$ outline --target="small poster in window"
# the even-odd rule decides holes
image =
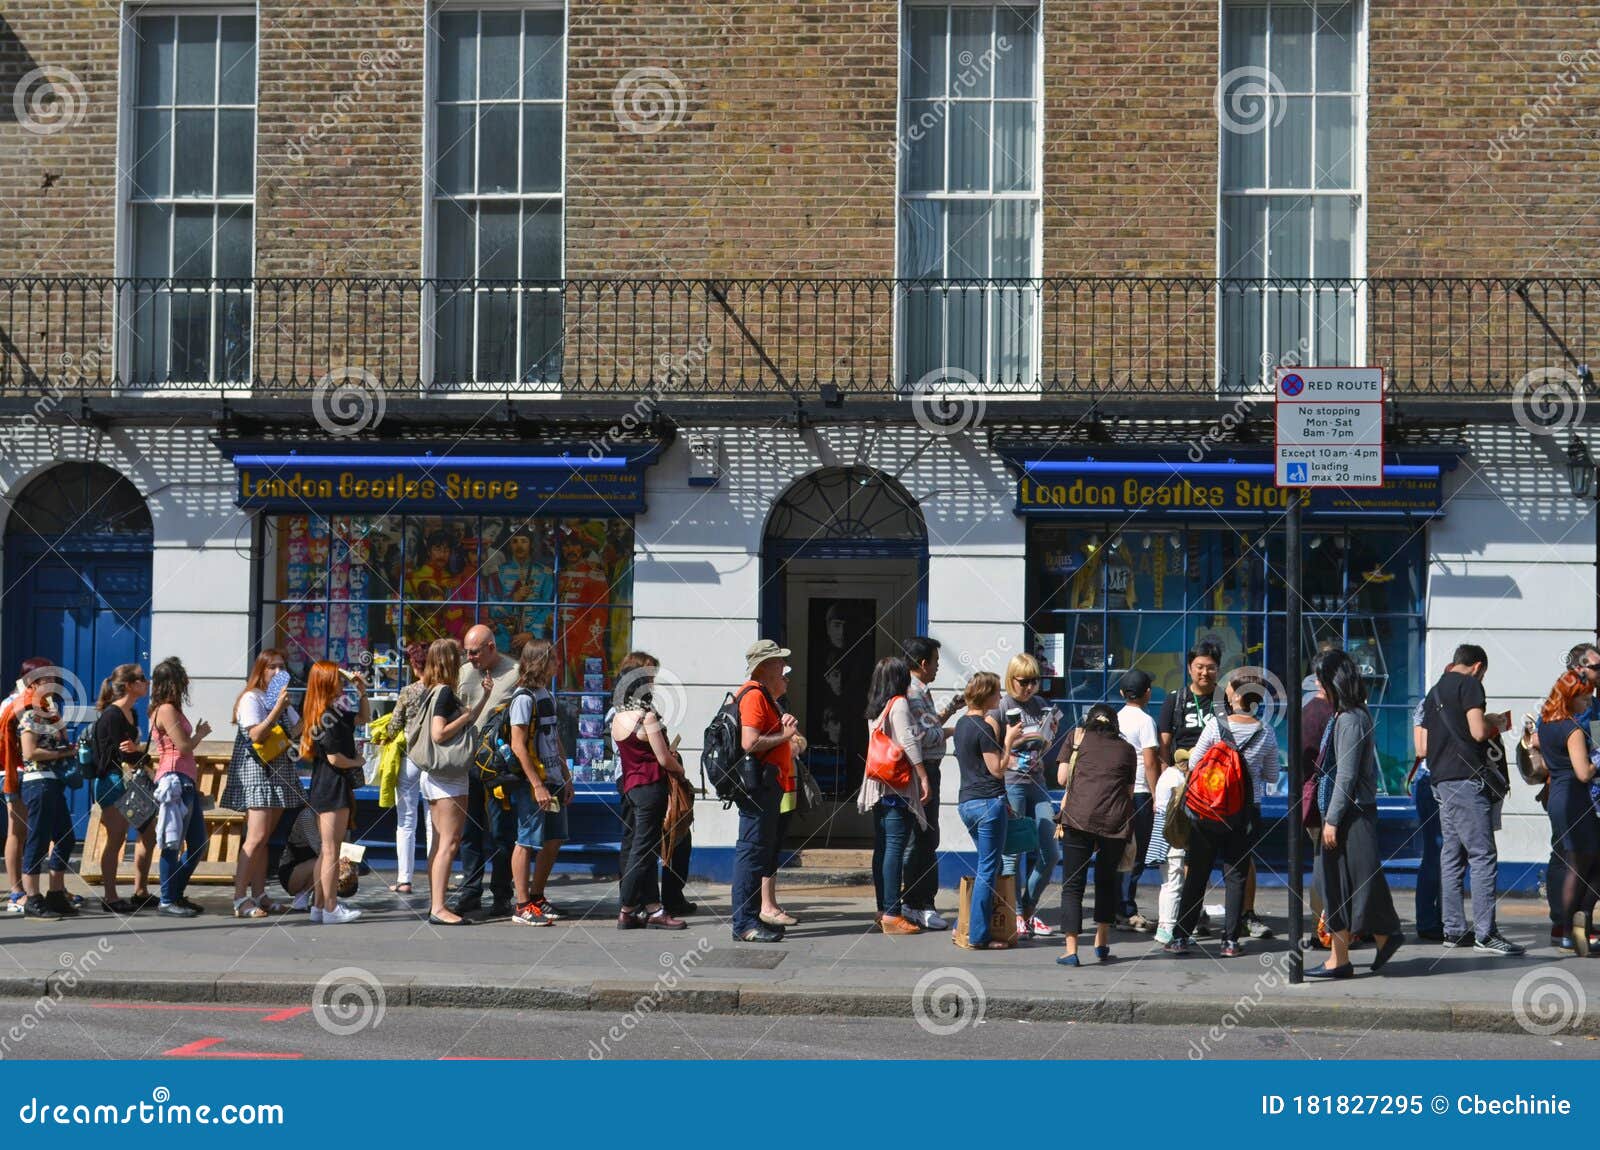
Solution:
[[[592,714],[603,715],[606,709],[606,696],[598,694],[586,694],[581,697],[581,711],[586,714]]]
[[[605,743],[603,739],[595,738],[581,738],[577,741],[576,754],[576,761],[581,765],[590,765],[602,761],[606,758]]]
[[[586,676],[599,674],[603,676],[604,670],[604,659],[600,657],[586,657],[584,663],[584,671]]]
[[[1036,649],[1035,654],[1041,665],[1043,677],[1053,678],[1062,674],[1065,669],[1065,633],[1040,633],[1035,638]]]
[[[586,673],[583,678],[582,689],[586,692],[605,692],[605,681],[603,673]]]
[[[603,717],[599,715],[584,714],[579,717],[578,725],[580,740],[603,738],[604,728]]]

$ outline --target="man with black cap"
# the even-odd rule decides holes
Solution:
[[[762,878],[773,870],[780,847],[779,816],[783,792],[792,786],[794,740],[799,730],[796,718],[781,711],[776,700],[785,693],[785,662],[792,652],[771,640],[762,639],[746,649],[747,679],[736,692],[743,750],[761,764],[761,784],[753,794],[738,798],[739,820],[732,890],[732,935],[737,942],[779,942],[785,928],[765,925],[760,919]]]
[[[1133,825],[1135,841],[1134,864],[1123,885],[1116,926],[1145,933],[1153,931],[1157,925],[1138,913],[1137,888],[1144,869],[1154,822],[1153,794],[1159,773],[1158,754],[1159,743],[1154,720],[1147,712],[1152,686],[1151,676],[1143,670],[1134,669],[1124,673],[1118,687],[1126,703],[1117,714],[1122,737],[1136,752]]]

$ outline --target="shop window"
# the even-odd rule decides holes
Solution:
[[[622,519],[284,515],[267,517],[262,643],[284,648],[295,680],[301,683],[311,662],[324,658],[373,670],[381,694],[404,683],[403,644],[461,637],[479,622],[493,629],[499,649],[513,658],[526,638],[548,638],[557,644],[557,689],[566,746],[582,772],[595,775],[607,755],[601,726],[614,684],[614,670],[632,646],[632,525]]]
[[[1212,641],[1221,649],[1223,672],[1245,666],[1265,668],[1289,690],[1315,691],[1314,683],[1289,684],[1282,535],[1259,526],[1248,531],[1204,525],[1149,531],[1122,526],[1033,524],[1029,538],[1029,621],[1032,643],[1051,677],[1045,693],[1075,716],[1094,701],[1114,701],[1121,673],[1137,667],[1153,676],[1155,705],[1185,681],[1184,653],[1198,642]],[[1420,530],[1367,527],[1308,530],[1305,553],[1300,648],[1303,674],[1318,651],[1336,646],[1349,652],[1366,678],[1387,790],[1400,794],[1410,762],[1410,709],[1422,694],[1424,542]]]

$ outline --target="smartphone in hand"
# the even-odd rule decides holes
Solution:
[[[290,682],[290,674],[285,670],[279,670],[273,674],[265,690],[265,697],[269,708],[275,704],[287,688]]]

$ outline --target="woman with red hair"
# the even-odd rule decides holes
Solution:
[[[1600,887],[1600,820],[1588,789],[1596,774],[1588,731],[1577,719],[1589,710],[1593,688],[1579,675],[1569,670],[1557,680],[1541,709],[1537,731],[1539,745],[1549,772],[1548,812],[1552,826],[1552,844],[1567,864],[1559,899],[1560,915],[1554,933],[1561,949],[1574,949],[1581,957],[1589,954],[1589,930]]]
[[[363,761],[356,753],[355,726],[369,721],[370,709],[365,678],[355,673],[349,676],[357,691],[358,703],[354,709],[343,699],[344,681],[338,664],[324,659],[313,664],[307,676],[300,754],[314,763],[306,803],[316,814],[322,846],[314,879],[315,896],[311,910],[312,923],[341,924],[359,919],[362,911],[341,905],[337,899],[340,852],[354,807],[354,790],[362,774]]]

